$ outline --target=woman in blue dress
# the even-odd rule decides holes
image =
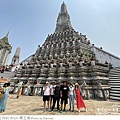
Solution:
[[[2,112],[6,110],[6,105],[9,94],[9,88],[8,88],[10,85],[10,83],[5,83],[2,89],[3,90],[0,90],[1,93],[3,93],[3,95],[0,101],[0,111]]]

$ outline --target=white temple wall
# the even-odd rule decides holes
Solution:
[[[113,67],[120,67],[120,58],[107,52],[102,49],[98,48],[94,46],[92,46],[91,49],[94,53],[97,60],[101,63],[105,63],[107,60],[107,62],[112,64]]]

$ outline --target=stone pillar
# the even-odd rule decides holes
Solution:
[[[106,102],[107,100],[107,98],[105,94],[105,92],[102,88],[101,92],[102,90],[103,98]]]
[[[88,90],[85,90],[86,94],[86,99],[89,99]]]
[[[27,87],[25,86],[23,89],[23,95],[26,95],[27,91]]]
[[[93,97],[96,98],[95,91],[93,88]]]
[[[33,90],[33,95],[35,96],[37,92],[37,87],[34,87]]]

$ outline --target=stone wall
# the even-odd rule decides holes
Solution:
[[[97,60],[101,63],[105,63],[107,60],[107,62],[112,64],[112,67],[120,67],[120,58],[103,50],[102,48],[97,48],[99,47],[92,46],[91,49],[94,53],[96,57]]]

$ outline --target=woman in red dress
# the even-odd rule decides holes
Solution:
[[[77,84],[76,82],[75,87],[76,100],[78,111],[79,112],[80,112],[80,108],[85,108],[86,113],[87,111],[87,109],[83,99],[80,92],[80,88],[78,82]],[[81,86],[82,86],[82,85],[81,84]]]

